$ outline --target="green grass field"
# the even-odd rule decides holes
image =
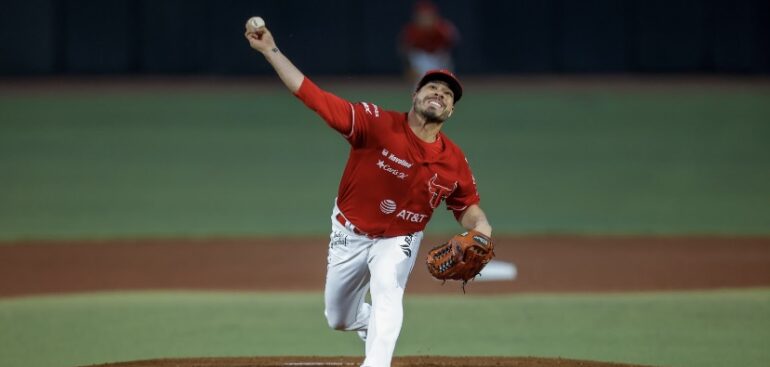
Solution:
[[[253,92],[238,90],[94,91],[0,94],[0,242],[21,239],[205,236],[326,235],[328,216],[347,153],[346,143],[284,90],[261,87]],[[584,90],[470,89],[444,130],[465,149],[478,180],[483,204],[498,234],[669,234],[770,235],[770,91],[763,89]],[[674,293],[582,295],[508,295],[496,297],[407,297],[405,326],[397,350],[398,355],[453,355],[552,356],[678,367],[740,366],[761,367],[770,366],[770,289]],[[195,293],[153,292],[50,296],[0,299],[0,366],[65,366],[161,357],[282,355],[363,355],[363,346],[354,334],[330,332],[324,323],[321,294]],[[373,101],[389,109],[408,109],[407,92],[344,88],[337,92],[352,99]],[[455,232],[458,227],[447,213],[438,213],[428,229],[433,234]]]
[[[770,359],[770,289],[759,290],[610,295],[525,295],[491,297],[464,296],[411,296],[406,299],[404,328],[397,349],[397,355],[448,355],[548,356],[678,367],[765,367]],[[118,293],[0,300],[0,366],[68,366],[164,357],[289,355],[362,355],[364,346],[355,334],[330,331],[324,323],[322,294],[176,293]]]
[[[3,176],[0,193],[0,239],[81,237],[297,235],[326,233],[327,220],[347,153],[347,143],[285,90],[254,91],[104,92],[0,96],[0,171]],[[770,234],[770,92],[764,90],[728,91],[682,89],[670,91],[573,91],[471,90],[444,130],[465,149],[479,182],[482,203],[498,233],[745,234]],[[406,110],[410,101],[405,92],[342,89],[338,93],[349,98],[376,101],[389,109]],[[434,232],[454,232],[457,227],[448,213],[439,213],[429,228]]]

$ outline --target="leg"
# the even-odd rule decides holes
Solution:
[[[371,286],[372,308],[369,323],[368,336],[366,342],[366,359],[362,365],[372,367],[389,367],[397,340],[401,329],[403,318],[403,307],[402,300],[408,277],[414,265],[422,237],[422,232],[409,236],[402,236],[379,240],[373,245],[369,258],[369,267],[371,275]]]
[[[336,330],[364,330],[368,327],[370,306],[364,302],[369,286],[369,270],[367,266],[367,255],[372,240],[351,233],[339,224],[333,224],[328,259],[325,289],[325,316],[330,327]]]

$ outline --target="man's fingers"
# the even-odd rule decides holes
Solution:
[[[250,32],[247,32],[245,35],[248,41],[261,41],[261,37],[258,34]]]
[[[247,38],[251,38],[259,40],[261,40],[263,37],[267,32],[253,32],[247,31],[245,34]]]

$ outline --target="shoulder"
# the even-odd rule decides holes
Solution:
[[[363,117],[373,118],[380,117],[381,111],[379,106],[370,102],[361,101],[353,103],[354,109],[359,110],[362,116]]]
[[[379,136],[384,136],[397,135],[402,128],[405,114],[401,112],[386,110],[373,102],[362,102],[353,103],[353,117],[354,129],[358,129],[359,133],[372,137]]]
[[[379,105],[375,103],[366,101],[353,102],[353,106],[357,109],[361,110],[361,112],[373,118],[392,118],[398,115],[403,115],[404,113],[402,112],[387,110],[384,109]]]
[[[442,132],[442,139],[444,139],[444,154],[451,163],[456,167],[461,169],[464,167],[470,170],[470,166],[466,156],[462,149],[453,141],[444,134]]]
[[[454,31],[456,28],[454,24],[449,20],[445,18],[440,19],[436,24],[436,28],[443,30],[450,30]]]
[[[386,110],[377,104],[371,102],[361,101],[353,103],[354,108],[360,116],[362,118],[369,120],[379,120],[398,121],[405,120],[405,112]]]
[[[436,24],[436,29],[439,33],[448,37],[453,38],[457,37],[459,32],[453,23],[448,20],[443,20]]]

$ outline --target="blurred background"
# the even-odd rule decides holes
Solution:
[[[242,40],[243,24],[250,15],[262,15],[285,51],[306,73],[346,75],[392,74],[401,72],[402,63],[396,51],[398,34],[411,17],[415,2],[410,0],[378,1],[342,0],[338,1],[156,0],[32,0],[28,1],[4,1],[0,15],[0,73],[10,75],[107,74],[271,74],[268,64],[255,59]],[[454,53],[457,70],[464,75],[504,73],[707,73],[751,75],[770,72],[770,3],[760,0],[633,0],[623,1],[601,0],[572,1],[560,0],[495,0],[475,1],[445,0],[434,3],[441,15],[453,22],[461,36]]]

